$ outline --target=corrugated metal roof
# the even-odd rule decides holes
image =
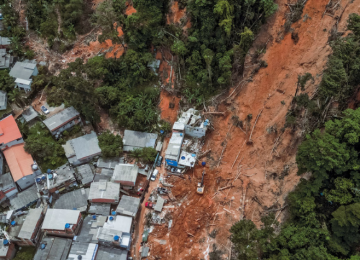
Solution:
[[[33,73],[36,66],[36,64],[24,62],[16,62],[12,69],[10,71],[10,76],[17,78],[28,80],[30,79]]]
[[[118,181],[124,181],[131,182],[135,183],[137,178],[138,172],[139,167],[137,165],[129,164],[119,164],[115,166],[115,168],[112,179],[117,182]]]
[[[14,182],[12,178],[10,173],[6,173],[1,175],[0,176],[0,187],[8,186],[9,185],[14,184]],[[1,191],[1,187],[0,189]]]
[[[110,158],[106,158],[100,157],[97,162],[97,167],[102,168],[114,169],[117,164],[119,164],[124,163],[124,158],[122,157]]]
[[[71,245],[72,241],[71,239],[68,239],[56,237],[44,237],[41,242],[34,257],[34,260],[66,260],[67,257],[70,250]],[[46,245],[45,249],[41,249],[41,244],[46,244]]]
[[[95,221],[91,215],[87,215],[84,219],[80,232],[74,239],[74,241],[84,243],[97,243],[97,237],[98,229],[99,227],[103,227],[104,223],[106,222],[107,216],[97,216]]]
[[[141,258],[143,258],[148,257],[149,251],[149,247],[142,247]]]
[[[161,212],[165,201],[161,196],[158,196],[156,204],[154,208],[155,211],[160,212]]]
[[[138,132],[138,131],[125,130],[123,140],[123,150],[126,151],[131,151],[134,149],[138,148],[151,147],[155,147],[156,140],[158,135],[153,133]]]
[[[110,214],[110,210],[111,206],[110,204],[102,203],[92,203],[88,211],[89,214],[103,215],[106,216]]]
[[[95,182],[91,183],[89,195],[89,199],[90,201],[94,199],[105,199],[114,200],[115,202],[119,200],[120,189],[120,185],[119,183],[105,182],[101,181],[99,182]]]
[[[77,159],[82,159],[87,157],[101,154],[101,150],[98,143],[98,138],[95,132],[90,132],[92,133],[70,140],[71,144],[75,152]]]
[[[31,105],[29,108],[23,111],[22,115],[26,122],[28,122],[36,118],[39,114],[37,113]]]
[[[35,201],[39,198],[38,196],[37,189],[35,185],[32,186],[18,194],[14,198],[10,200],[11,208],[11,209],[16,210],[18,210],[26,206]]]
[[[115,248],[111,248],[104,247],[100,248],[99,248],[96,260],[107,260],[112,259],[123,260],[127,260],[127,252],[128,251]]]
[[[26,85],[30,85],[31,84],[31,80],[27,80],[18,78],[15,80],[15,83],[17,83]]]
[[[135,217],[138,211],[140,204],[140,200],[139,198],[123,195],[121,198],[120,202],[116,210],[119,214],[126,215],[133,217]]]
[[[79,112],[73,107],[68,107],[60,112],[50,117],[49,117],[45,120],[43,122],[47,127],[50,131],[52,131],[56,129],[62,125],[63,124],[69,121],[78,116],[79,116]]]
[[[66,164],[65,164],[54,170],[55,174],[54,173],[54,178],[51,180],[49,180],[49,185],[48,189],[53,189],[51,188],[57,187],[62,184],[66,182],[70,183],[71,182],[76,182],[75,176],[74,173],[75,173],[74,169]]]
[[[45,216],[44,221],[42,225],[42,230],[65,230],[65,224],[77,224],[80,213],[80,211],[78,210],[74,210],[54,209],[48,209]]]
[[[31,239],[32,235],[34,232],[36,228],[37,223],[39,220],[41,216],[42,212],[42,208],[36,208],[34,209],[30,209],[28,214],[27,214],[22,226],[18,235],[19,238],[27,239]]]
[[[76,167],[76,171],[77,169],[79,179],[81,179],[81,182],[83,185],[88,184],[92,182],[94,178],[94,174],[92,169],[90,165],[89,164],[85,164],[78,167]]]
[[[53,208],[56,209],[67,209],[71,210],[76,209],[82,211],[86,211],[88,204],[88,202],[89,188],[85,189],[81,188],[83,189],[78,189],[64,194],[60,196],[61,197],[55,201]]]
[[[70,260],[77,260],[79,259],[78,256],[82,256],[81,260],[94,260],[97,253],[98,247],[98,245],[94,243],[73,243],[69,255],[67,259]]]

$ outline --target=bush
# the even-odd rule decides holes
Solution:
[[[122,152],[123,144],[121,136],[112,134],[108,129],[107,131],[98,136],[99,141],[99,145],[102,151],[102,155],[105,157],[119,157]]]

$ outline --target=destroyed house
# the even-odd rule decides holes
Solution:
[[[120,183],[122,187],[127,186],[131,188],[135,186],[136,181],[138,174],[139,168],[137,165],[129,164],[119,164],[115,166],[115,169],[113,175],[112,180],[117,183]]]
[[[45,120],[43,122],[47,128],[48,128],[52,135],[53,135],[57,137],[64,131],[78,124],[82,124],[79,112],[73,107],[68,107],[60,112],[49,117]]]
[[[139,210],[140,204],[140,198],[133,197],[129,196],[123,195],[117,208],[116,207],[116,212],[121,215],[129,216],[133,218],[136,218],[136,216]]]
[[[92,133],[67,141],[63,147],[65,151],[65,154],[68,160],[71,165],[76,166],[86,163],[90,162],[94,157],[101,155],[101,150],[99,144],[98,138],[95,132],[90,132]]]
[[[99,181],[101,182],[95,182],[91,183],[90,188],[90,190],[88,199],[90,203],[105,203],[116,204],[119,202],[120,188],[120,184],[118,183],[107,182],[102,180]]]
[[[132,151],[135,149],[140,149],[146,147],[150,147],[155,148],[156,142],[158,135],[153,133],[138,132],[138,131],[125,130],[124,132],[123,143],[123,151]]]
[[[75,185],[76,183],[75,175],[74,174],[75,172],[73,168],[65,164],[52,171],[47,170],[49,173],[41,177],[36,179],[36,185],[40,193],[40,194],[55,193],[53,192],[58,191],[60,192],[64,190],[68,187]]]
[[[104,223],[103,227],[100,227],[97,234],[98,243],[105,246],[113,246],[122,248],[130,251],[131,241],[131,237],[132,219],[131,217],[116,215],[118,216],[109,216],[107,221]]]
[[[0,110],[6,110],[7,108],[7,93],[4,91],[0,91]]]
[[[84,212],[86,211],[88,206],[88,202],[89,188],[85,189],[81,188],[81,189],[74,190],[61,195],[55,202],[53,208],[55,209],[59,209],[78,210]]]
[[[16,87],[17,87],[22,90],[27,91],[31,91],[32,77],[38,75],[38,71],[36,65],[36,61],[29,61],[19,62],[19,61],[15,63],[15,64],[11,69],[9,73],[13,78],[15,78]]]
[[[94,243],[73,243],[70,250],[69,255],[67,259],[70,260],[80,260],[78,259],[87,260],[95,260],[98,250],[98,245]]]
[[[181,150],[181,146],[183,142],[184,138],[184,134],[183,133],[173,132],[171,138],[170,138],[168,146],[165,153],[165,160],[167,164],[167,165],[176,167],[178,166],[178,162]]]
[[[66,260],[70,250],[72,242],[72,240],[70,239],[55,237],[44,237],[38,247],[35,255],[33,259],[34,260]]]
[[[49,235],[64,237],[68,237],[73,238],[79,231],[81,227],[82,221],[82,216],[80,211],[78,210],[51,209],[48,209],[45,216],[43,224],[41,229]]]
[[[39,240],[40,236],[40,227],[44,216],[42,208],[36,208],[34,209],[29,209],[29,212],[25,215],[21,215],[12,220],[8,233],[11,241],[19,246],[35,246]]]

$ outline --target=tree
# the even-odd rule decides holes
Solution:
[[[15,85],[14,78],[9,75],[9,71],[7,70],[0,70],[0,89],[6,92],[12,91],[14,89]]]
[[[354,183],[349,179],[340,177],[335,179],[334,183],[335,185],[335,189],[331,189],[330,191],[326,190],[324,191],[326,199],[329,201],[336,203],[344,204],[348,204],[352,202],[353,200],[353,194],[352,190],[354,187]]]
[[[130,157],[134,158],[137,162],[140,161],[144,163],[153,163],[155,160],[157,155],[157,151],[154,148],[150,147],[146,147],[139,149],[135,149],[129,153]]]
[[[99,145],[101,149],[103,157],[115,157],[119,156],[122,152],[123,143],[120,135],[116,135],[112,134],[108,129],[107,131],[98,136],[99,141]]]

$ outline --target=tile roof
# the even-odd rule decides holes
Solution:
[[[84,218],[84,219],[80,232],[75,238],[74,236],[74,241],[82,243],[96,243],[98,242],[97,237],[98,229],[99,227],[103,227],[104,223],[106,222],[107,216],[97,216],[95,220],[94,221],[93,216],[89,215]]]
[[[79,112],[73,107],[69,107],[65,109],[58,113],[53,115],[54,116],[49,117],[45,120],[43,122],[50,131],[54,131],[55,130],[67,122],[78,116],[79,116]]]
[[[110,214],[110,210],[111,206],[110,204],[102,203],[91,203],[90,207],[88,211],[89,214],[103,215],[106,216]]]
[[[6,144],[17,139],[22,138],[22,136],[18,127],[13,116],[11,115],[5,118],[0,121],[0,144],[4,143],[5,144]]]
[[[3,151],[5,157],[11,173],[13,178],[15,182],[26,176],[33,174],[32,166],[34,163],[34,161],[31,155],[24,150],[24,143],[20,144],[18,144],[11,147]]]
[[[45,216],[44,221],[42,225],[42,230],[65,230],[65,225],[68,224],[77,224],[80,213],[80,211],[79,210],[75,210],[53,209],[48,209]]]
[[[81,182],[83,185],[88,184],[92,182],[94,178],[94,173],[90,165],[88,164],[84,164],[86,165],[82,165],[78,167],[76,167],[76,168],[78,175],[78,179],[81,179]]]
[[[114,169],[117,164],[119,164],[124,163],[124,159],[123,157],[107,158],[100,157],[97,162],[97,167],[102,168]]]

